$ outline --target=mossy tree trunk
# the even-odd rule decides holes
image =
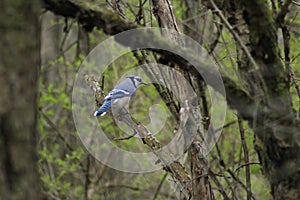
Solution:
[[[289,89],[288,72],[284,62],[281,58],[278,42],[277,33],[280,26],[279,19],[284,23],[284,16],[283,16],[291,2],[287,0],[277,15],[273,15],[267,1],[258,0],[252,1],[245,0],[241,1],[217,1],[207,0],[207,6],[213,10],[221,9],[224,18],[230,22],[231,27],[227,27],[237,34],[239,38],[235,38],[238,56],[239,75],[243,78],[243,83],[249,95],[248,99],[252,99],[253,103],[249,104],[245,103],[245,107],[237,109],[253,130],[256,138],[255,147],[262,165],[263,171],[270,183],[272,191],[271,192],[274,199],[300,199],[300,148],[299,121],[297,121],[297,115],[292,106],[292,102]],[[254,105],[252,114],[245,112],[246,108]],[[242,43],[246,46],[248,52],[241,48]]]

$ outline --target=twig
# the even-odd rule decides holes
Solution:
[[[296,78],[295,77],[294,71],[293,70],[289,62],[286,62],[286,64],[289,74],[289,76],[296,90],[298,96],[298,100],[299,104],[297,117],[299,120],[300,116],[300,90],[299,85]]]
[[[165,173],[159,184],[157,188],[154,196],[153,199],[154,200],[156,199],[158,195],[165,180],[168,174],[169,173]]]
[[[215,26],[217,29],[217,36],[213,42],[211,42],[211,45],[210,43],[209,48],[207,47],[209,55],[210,55],[214,52],[216,48],[218,43],[219,43],[219,39],[222,33],[223,27],[223,25],[218,23],[214,22]],[[215,19],[215,16],[212,17]]]
[[[42,116],[46,121],[54,130],[58,135],[59,138],[63,141],[66,146],[68,150],[72,152],[76,150],[70,145],[68,141],[64,136],[63,134],[58,128],[52,121],[44,112],[40,110],[40,112]],[[84,169],[84,164],[79,160],[78,162],[80,167],[83,169]]]
[[[267,91],[266,87],[267,88],[261,73],[259,73],[259,69],[260,69],[253,57],[244,43],[238,34],[234,29],[229,22],[222,13],[215,3],[214,0],[209,0],[215,12],[231,33],[236,41],[240,46],[243,51],[253,66],[255,72],[255,78],[258,83],[258,84],[262,87],[257,90],[256,91],[256,95],[259,96],[264,96],[264,92],[262,91]]]
[[[146,21],[144,13],[144,6],[147,1],[148,0],[144,0],[142,3],[142,0],[139,0],[139,10],[135,18],[136,18],[135,20],[138,24],[142,24],[140,22],[141,19],[143,19],[143,24],[141,25],[146,26]]]
[[[237,75],[238,75],[237,69],[233,66],[235,66],[234,54],[233,56],[228,46],[228,39],[225,39],[223,34],[221,33],[220,34],[220,38],[223,42],[225,48],[228,53],[227,52],[226,58],[228,55],[231,65],[231,66]],[[220,29],[219,32],[221,32],[221,31]],[[238,78],[240,79],[239,75]],[[245,48],[247,48],[246,45]],[[241,80],[240,82],[242,82]],[[233,30],[233,27],[232,28]]]
[[[65,27],[63,29],[65,33],[59,48],[60,52],[63,52],[64,51],[63,48],[66,42],[67,38],[69,35],[70,31],[72,28],[77,19],[77,17],[74,17],[76,18],[72,20],[69,26],[68,23],[67,18],[65,18]],[[77,43],[76,41],[75,43]]]
[[[234,173],[231,171],[233,170],[227,169],[227,171],[235,181],[237,181],[242,187],[243,188],[248,192],[246,193],[250,193],[251,194],[251,198],[254,200],[256,200],[256,199],[253,194],[253,193],[240,179],[236,177]]]
[[[236,121],[233,121],[229,122],[221,127],[215,130],[214,132],[217,132],[223,129],[227,128],[236,123]]]
[[[79,22],[77,20],[77,43],[76,48],[75,59],[78,59],[81,52],[80,53],[81,49],[81,45],[80,44],[82,35],[81,37],[81,27]],[[65,65],[66,67],[69,65]],[[67,78],[66,80],[68,80]]]
[[[223,186],[215,176],[217,175],[212,171],[211,170],[210,168],[208,171],[208,172],[210,176],[216,185],[218,189],[218,190],[221,194],[223,196],[224,200],[230,200],[230,199],[225,190]]]
[[[300,89],[296,79],[295,76],[294,72],[291,66],[290,49],[290,33],[286,23],[284,19],[288,11],[288,6],[290,5],[291,1],[288,1],[282,6],[281,11],[278,15],[277,21],[280,27],[281,27],[283,39],[284,47],[284,56],[286,69],[288,70],[289,81],[291,81],[295,88],[298,96],[298,97],[299,104],[297,117],[299,120],[300,116]]]
[[[244,153],[244,161],[245,163],[249,163],[249,155],[247,143],[245,137],[245,130],[243,126],[241,117],[239,116],[237,116],[238,120],[239,130],[241,138],[242,145]],[[252,193],[248,191],[251,191],[251,185],[250,170],[250,166],[248,165],[247,164],[245,169],[246,177],[246,184],[248,189],[247,192],[247,200],[250,200],[252,195]]]
[[[227,168],[220,150],[218,143],[215,144],[217,145],[215,145],[218,157],[217,156],[212,154],[214,159],[219,160],[219,165],[218,165],[221,170],[223,171],[227,170],[225,169]],[[234,191],[234,187],[233,189],[232,184],[230,184],[229,177],[225,176],[223,176],[231,191],[233,196],[236,197],[233,199],[237,199],[236,194]],[[211,169],[209,169],[209,173],[210,175],[214,174],[216,177],[216,173],[213,173]]]
[[[107,183],[102,187],[105,188],[125,188],[130,189],[135,191],[139,191],[141,189],[138,187],[131,186],[126,184],[127,185],[119,184],[115,184],[115,185],[108,183]]]
[[[128,9],[131,13],[132,14],[135,16],[137,16],[137,15],[131,6],[127,1],[125,4],[128,8]]]
[[[271,0],[272,9],[274,14],[278,13],[277,12],[276,4],[274,0]]]
[[[248,49],[239,36],[234,30],[234,29],[231,25],[227,20],[220,10],[214,2],[213,0],[210,0],[210,2],[213,7],[215,12],[220,18],[228,29],[239,44],[244,52],[247,56],[250,61],[254,67],[255,70],[258,70],[259,68],[251,54]]]
[[[42,116],[46,121],[54,130],[58,135],[58,136],[65,144],[67,148],[71,151],[75,151],[72,146],[68,143],[67,139],[65,138],[63,134],[58,128],[52,121],[44,112],[40,110],[40,112]]]
[[[292,3],[298,6],[300,6],[300,2],[292,1]]]
[[[135,130],[134,134],[126,137],[114,138],[113,139],[113,140],[118,141],[124,140],[128,140],[135,136],[137,133]]]
[[[250,165],[261,165],[261,163],[259,162],[249,162],[244,164],[243,164],[238,167],[234,170],[234,173],[238,173],[236,172],[238,171],[242,168]]]
[[[300,53],[298,53],[298,54],[294,56],[291,60],[291,62],[294,62],[299,56],[300,58]]]
[[[179,105],[176,104],[175,101],[174,95],[172,95],[168,88],[161,85],[160,84],[153,83],[154,88],[155,87],[159,94],[166,104],[171,112],[173,116],[177,121],[179,120],[178,116],[179,110],[180,110]],[[141,64],[146,64],[147,67],[143,67],[142,69],[151,80],[155,80],[158,83],[159,83],[160,78],[163,80],[165,79],[163,77],[156,77],[155,74],[157,74],[156,68],[151,67],[151,63],[153,63],[153,61],[151,61],[147,53],[143,50],[141,50],[141,56],[135,51],[134,50],[133,54],[136,58],[141,66]],[[159,63],[161,62],[156,62]]]
[[[289,10],[289,7],[292,2],[291,0],[286,0],[284,4],[282,4],[284,5],[280,4],[280,9],[281,7],[279,14],[278,12],[277,21],[278,21],[282,23],[285,21],[283,21],[285,17]]]
[[[88,193],[90,182],[89,173],[90,175],[90,156],[88,153],[87,157],[87,161],[85,175],[85,179],[84,194],[84,200],[88,200]]]

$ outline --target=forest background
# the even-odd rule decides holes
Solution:
[[[0,89],[2,94],[0,98],[0,199],[191,199],[300,199],[300,137],[299,133],[300,99],[299,79],[300,75],[300,3],[289,0],[216,0],[190,1],[148,0],[109,1],[55,0],[31,1],[3,0],[0,5],[3,10],[0,14],[0,56]],[[156,103],[167,113],[167,121],[163,129],[144,143],[138,138],[125,138],[110,114],[99,119],[99,124],[113,144],[126,151],[144,152],[157,151],[177,136],[181,130],[178,124],[189,106],[179,101],[170,88],[171,82],[177,84],[180,98],[186,97],[184,88],[174,75],[167,76],[152,69],[150,63],[158,63],[172,67],[186,78],[196,94],[200,108],[187,117],[187,124],[191,124],[196,136],[182,157],[176,161],[166,164],[157,156],[164,168],[151,173],[127,173],[109,167],[94,158],[79,139],[72,113],[72,95],[75,78],[84,60],[97,45],[111,36],[137,27],[149,27],[168,28],[174,32],[161,32],[160,40],[164,45],[181,44],[177,32],[187,35],[199,43],[218,68],[224,84],[227,104],[226,119],[222,127],[213,127],[214,131],[222,129],[222,133],[208,155],[203,155],[203,134],[208,132],[211,122],[211,112],[223,108],[223,104],[213,108],[209,88],[218,90],[204,81],[202,76],[187,62],[176,55],[154,49],[138,49],[122,56],[109,65],[103,74],[95,74],[87,80],[95,93],[92,107],[96,110],[104,95],[111,90],[124,74],[136,67],[145,65],[149,76],[156,80],[165,79],[167,87],[156,85],[140,88],[130,104],[130,110],[134,121],[132,125],[140,135],[144,129],[138,125],[150,123],[149,108]],[[204,56],[185,48],[181,50],[198,59]],[[130,43],[122,42],[123,46],[130,47]]]

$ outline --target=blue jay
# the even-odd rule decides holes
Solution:
[[[132,96],[136,93],[135,92],[140,85],[145,84],[145,85],[147,84],[142,81],[141,77],[134,75],[128,75],[125,80],[118,85],[112,90],[109,92],[107,96],[103,99],[102,104],[98,110],[94,113],[94,116],[104,116],[109,108],[111,107],[111,105],[115,103],[121,99],[127,98]]]

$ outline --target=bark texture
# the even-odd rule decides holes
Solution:
[[[191,182],[192,188],[191,195],[192,199],[199,200],[211,200],[210,188],[210,184],[206,169],[208,168],[207,164],[207,160],[202,155],[202,148],[200,144],[203,143],[200,134],[202,134],[199,127],[201,126],[200,122],[201,120],[200,111],[197,112],[193,112],[193,116],[185,116],[186,124],[185,129],[197,133],[196,137],[189,148],[189,154],[191,158],[190,164],[191,166],[191,175],[192,179]],[[165,37],[179,44],[183,43],[178,38],[179,29],[176,22],[172,6],[169,0],[153,0],[153,5],[155,9],[156,18],[159,23],[159,28],[166,28],[169,30],[174,30],[169,33],[166,30],[162,33]],[[179,96],[183,99],[188,98],[189,94],[187,94],[188,89],[184,88],[184,86],[180,86],[182,87],[178,87],[179,92]],[[193,75],[188,72],[189,71],[180,70],[180,67],[175,66],[182,74],[186,74],[189,81]],[[199,91],[200,84],[194,85],[195,91]],[[184,110],[185,109],[184,105],[181,105],[181,109]],[[183,118],[182,113],[180,118]],[[191,101],[187,103],[192,104]],[[179,78],[176,80],[180,80]]]
[[[40,10],[39,1],[18,1],[4,0],[0,2],[1,11],[0,16],[0,46],[0,88],[1,92],[0,103],[1,103],[0,112],[0,199],[11,199],[15,200],[32,199],[43,199],[43,196],[38,175],[36,143],[37,131],[36,127],[37,119],[37,96],[38,78],[37,80],[39,61],[39,27],[38,18]]]
[[[274,199],[300,199],[300,173],[299,152],[300,148],[299,123],[296,119],[296,115],[292,107],[291,99],[289,91],[289,84],[286,70],[280,56],[277,35],[277,30],[279,25],[276,21],[276,16],[273,17],[267,1],[256,0],[251,2],[246,0],[240,1],[210,1],[205,1],[210,9],[217,10],[216,5],[222,12],[230,24],[229,29],[237,34],[241,42],[237,42],[238,63],[239,73],[244,82],[245,91],[254,96],[246,98],[252,101],[251,105],[254,105],[252,114],[243,113],[244,108],[235,108],[241,113],[242,117],[248,121],[256,136],[255,147],[261,162],[263,170],[270,183],[272,190],[271,192]],[[246,46],[250,53],[250,57],[241,48],[241,43]],[[288,0],[283,7],[285,10],[290,2]],[[282,18],[282,10],[277,17]],[[254,63],[250,61],[253,59]]]

